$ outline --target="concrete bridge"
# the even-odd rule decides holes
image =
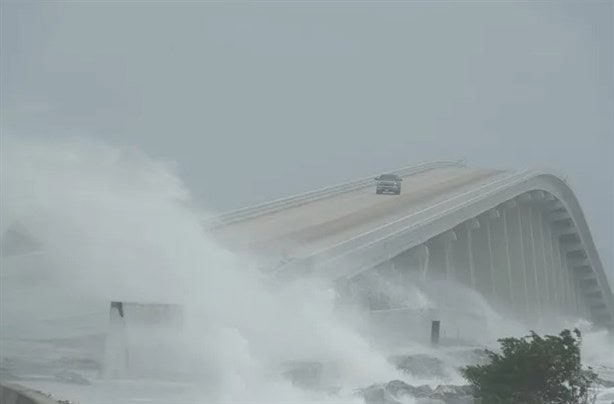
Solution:
[[[262,265],[281,276],[294,277],[309,273],[334,279],[347,296],[366,298],[369,310],[396,309],[393,304],[377,303],[372,290],[379,288],[373,273],[385,276],[396,285],[426,282],[454,282],[481,294],[494,306],[529,324],[540,324],[554,316],[586,318],[601,326],[614,328],[614,304],[611,290],[578,200],[564,179],[551,172],[538,170],[511,172],[470,168],[459,162],[432,162],[395,171],[403,178],[403,193],[399,196],[375,195],[373,177],[358,180],[228,213],[207,221],[206,225],[218,240],[234,251],[263,258]],[[454,311],[455,301],[437,304],[438,317]],[[277,262],[266,261],[270,256],[277,257]],[[457,315],[449,314],[447,318],[453,322]]]

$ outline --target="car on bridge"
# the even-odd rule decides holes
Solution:
[[[401,186],[402,178],[395,174],[383,174],[375,178],[376,182],[376,194],[391,193],[398,195],[401,193]]]

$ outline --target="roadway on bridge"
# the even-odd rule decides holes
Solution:
[[[501,173],[500,171],[475,169],[466,167],[448,167],[434,169],[407,176],[403,180],[403,190],[401,195],[375,195],[375,186],[344,193],[232,224],[212,230],[214,237],[224,245],[233,251],[274,260],[285,254],[293,258],[300,258],[383,225],[427,206],[484,183]]]

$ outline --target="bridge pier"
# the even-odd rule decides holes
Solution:
[[[557,286],[559,301],[560,313],[562,314],[568,311],[571,307],[570,300],[570,296],[568,292],[566,273],[567,271],[567,266],[563,251],[557,234],[553,232],[552,244],[554,259],[554,265],[557,275]]]
[[[572,281],[570,267],[568,261],[569,256],[568,255],[569,246],[560,243],[560,237],[557,237],[561,256],[561,270],[563,286],[563,290],[565,291],[565,302],[566,312],[570,314],[576,314],[577,306],[575,296],[575,288]]]
[[[425,243],[416,247],[416,252],[418,261],[419,269],[421,277],[424,282],[427,278],[429,272],[430,256],[430,252],[428,247]]]
[[[547,312],[551,313],[556,306],[553,303],[553,295],[551,278],[552,264],[549,260],[549,256],[547,250],[546,235],[546,226],[543,217],[543,209],[538,206],[533,211],[534,214],[532,222],[534,226],[534,232],[536,235],[536,241],[535,248],[537,256],[537,264],[540,269],[540,282],[544,287],[541,303],[543,313]]]
[[[567,274],[572,302],[572,313],[579,315],[582,311],[581,289],[578,280],[575,269],[575,263],[578,259],[582,260],[586,260],[587,257],[579,239],[568,242],[565,238],[565,248],[566,254],[565,254]]]
[[[422,265],[416,248],[412,248],[401,253],[391,258],[389,262],[398,272],[402,273],[404,277],[410,275],[411,271],[416,271],[422,269]]]
[[[587,283],[596,282],[596,279],[593,273],[590,261],[586,258],[572,258],[569,262],[576,288],[576,294],[579,305],[578,309],[580,315],[586,318],[592,318],[593,316],[590,309],[591,302],[602,296],[602,292],[598,290],[590,290],[591,287],[582,289],[581,286]],[[578,238],[576,248],[580,248],[581,244]]]
[[[452,231],[448,231],[442,235],[443,239],[442,241],[444,245],[444,260],[446,279],[452,281],[456,280],[455,268],[453,265],[451,255],[452,257],[452,253],[453,243],[458,240],[456,232]]]
[[[565,308],[564,312],[578,316],[586,309],[586,305],[579,290],[580,286],[575,269],[574,264],[575,260],[587,258],[583,247],[571,218],[565,206],[559,201],[554,201],[551,205],[551,210],[548,217],[554,230],[552,230],[556,256],[556,250],[558,247],[558,255],[560,258],[560,277],[562,293],[563,297],[559,300]]]
[[[532,192],[536,203],[533,210],[533,221],[535,238],[536,242],[535,246],[537,262],[540,277],[539,280],[540,284],[543,285],[543,294],[540,293],[542,312],[554,313],[556,309],[552,278],[552,274],[554,270],[552,261],[548,249],[547,235],[551,224],[547,223],[544,217],[547,200],[545,192],[541,191]]]
[[[429,240],[426,244],[428,248],[429,264],[428,274],[431,279],[442,279],[454,281],[456,280],[456,272],[454,262],[453,249],[453,245],[457,238],[457,234],[453,231],[448,231],[437,236]]]
[[[431,239],[427,243],[428,249],[430,253],[430,258],[429,277],[435,279],[447,279],[447,273],[448,265],[446,255],[449,242],[446,242],[444,235],[440,235]]]
[[[552,227],[550,224],[547,213],[543,213],[542,219],[545,232],[544,235],[544,241],[547,258],[550,270],[549,272],[550,276],[549,280],[551,295],[552,310],[558,312],[562,304],[562,300],[560,276],[560,266],[557,266],[557,261],[555,258],[555,254],[554,241],[552,231]]]
[[[459,226],[453,230],[457,236],[457,241],[451,245],[451,263],[453,267],[453,280],[466,285],[470,285],[469,264],[467,230],[461,226]]]
[[[512,273],[510,250],[510,235],[507,222],[507,215],[503,207],[499,207],[493,211],[497,212],[492,217],[491,222],[492,232],[491,232],[493,251],[493,265],[495,269],[495,275],[494,277],[496,286],[498,303],[511,308],[515,307]]]
[[[526,273],[526,259],[524,239],[525,235],[522,224],[522,217],[520,205],[514,201],[509,202],[505,211],[509,234],[510,258],[512,273],[512,286],[515,304],[514,309],[522,318],[526,318],[530,311],[528,287]]]
[[[572,272],[573,268],[571,266],[569,262],[569,254],[566,258],[566,267],[565,265],[566,272],[569,291],[571,299],[571,313],[577,315],[579,311],[579,303],[577,293],[576,283]]]
[[[501,215],[497,209],[494,209],[489,211],[485,214],[486,230],[487,245],[487,249],[489,260],[488,259],[490,269],[491,289],[491,300],[493,303],[497,300],[498,292],[497,283],[495,275],[496,273],[494,253],[493,236],[493,221],[498,219]]]
[[[527,312],[527,318],[536,324],[541,320],[542,316],[540,293],[542,286],[539,280],[539,269],[536,262],[536,244],[533,217],[533,211],[532,202],[528,194],[524,194],[522,200],[524,203],[519,204],[522,233],[522,238],[524,247],[525,259],[525,279],[528,298],[527,302],[529,310]]]
[[[557,263],[558,277],[557,281],[558,302],[559,306],[564,308],[561,313],[568,312],[574,305],[571,294],[569,279],[569,273],[570,269],[568,267],[566,257],[566,251],[568,247],[561,240],[562,235],[560,226],[553,222],[553,228],[551,231],[553,235],[553,244],[555,253],[558,251],[559,258]]]
[[[457,242],[453,243],[452,251],[455,270],[456,280],[474,289],[476,288],[475,263],[473,249],[473,237],[472,232],[479,227],[479,222],[475,219],[470,219],[472,220],[462,223],[454,229],[457,236]]]
[[[495,302],[496,290],[494,276],[492,243],[491,226],[491,218],[489,212],[478,217],[479,228],[475,229],[473,233],[473,252],[475,268],[475,277],[477,290],[486,298],[491,302]]]

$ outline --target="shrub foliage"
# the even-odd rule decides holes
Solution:
[[[533,332],[528,336],[521,338],[508,338],[500,339],[500,353],[487,350],[486,354],[490,360],[488,364],[468,366],[461,370],[463,375],[473,387],[475,396],[481,398],[483,403],[496,404],[580,404],[589,403],[592,399],[590,387],[598,376],[590,369],[582,370],[580,349],[581,335],[579,330],[575,329],[573,331],[565,330],[558,335],[549,335],[542,337]]]

